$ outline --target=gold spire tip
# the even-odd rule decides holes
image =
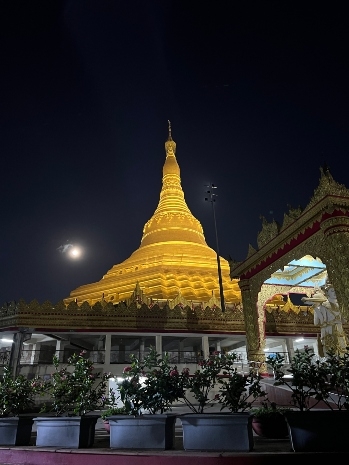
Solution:
[[[168,127],[169,135],[168,140],[172,140],[171,127],[171,123],[169,119],[168,121]]]

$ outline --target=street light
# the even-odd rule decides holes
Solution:
[[[221,308],[222,312],[225,312],[225,306],[223,290],[222,277],[219,250],[218,237],[216,219],[215,208],[214,203],[215,205],[215,197],[217,197],[217,194],[213,193],[213,190],[217,188],[218,187],[213,184],[208,184],[210,185],[206,185],[206,187],[211,188],[205,192],[210,196],[204,199],[211,202],[214,222],[214,223],[216,239],[216,252],[217,256],[218,274],[219,286],[220,292]]]

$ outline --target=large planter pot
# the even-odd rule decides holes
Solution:
[[[175,429],[176,415],[170,414],[146,414],[136,417],[125,415],[113,415],[108,417],[110,430],[110,448],[125,449],[155,449],[164,450],[173,448],[175,433]]]
[[[30,444],[31,438],[32,429],[33,421],[33,416],[19,416],[17,417],[4,417],[0,418],[0,445],[19,446],[26,446]]]
[[[65,417],[38,417],[33,419],[36,422],[37,432],[36,446],[41,447],[45,447],[50,446],[66,448],[88,448],[93,446],[95,433],[95,426],[99,415],[88,415],[87,416]]]
[[[252,414],[243,412],[245,413],[221,413],[185,414],[180,416],[183,430],[183,446],[185,450],[218,451],[249,451],[253,450],[254,444],[252,426]]]
[[[274,414],[271,416],[253,416],[252,422],[252,426],[253,430],[258,436],[269,439],[284,439],[288,438],[289,434],[288,430],[288,426],[284,415],[280,413],[281,414]]]
[[[295,411],[285,413],[285,415],[288,425],[292,449],[296,452],[344,452],[348,450],[348,435],[349,411],[315,410],[305,412]]]

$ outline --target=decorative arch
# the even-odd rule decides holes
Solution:
[[[301,282],[291,283],[269,284],[270,278],[280,270],[292,263],[301,259],[306,256],[310,256],[321,261],[326,267],[328,278],[335,288],[341,313],[344,319],[349,319],[349,190],[343,185],[336,182],[333,178],[327,166],[320,168],[320,181],[309,203],[305,209],[290,207],[289,212],[285,213],[282,225],[278,224],[274,219],[270,224],[262,217],[262,228],[257,237],[258,250],[249,245],[247,258],[243,262],[238,262],[232,259],[229,262],[231,279],[239,279],[239,285],[241,292],[244,312],[248,358],[260,363],[263,372],[265,336],[265,302],[278,292],[296,292],[309,294],[313,288]]]

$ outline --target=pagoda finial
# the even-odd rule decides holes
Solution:
[[[168,140],[172,140],[171,127],[171,123],[169,119],[168,121],[168,129],[169,133]]]

